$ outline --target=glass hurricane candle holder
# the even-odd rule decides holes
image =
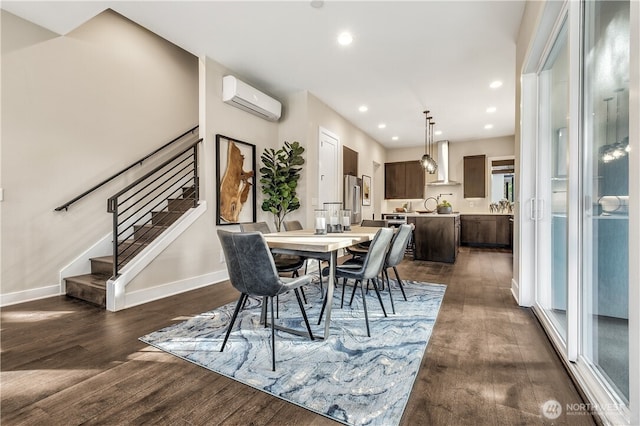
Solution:
[[[343,231],[351,231],[351,226],[350,228],[351,222],[351,210],[347,209],[345,210],[340,210],[340,216],[342,224],[342,227]]]
[[[343,232],[342,225],[342,220],[340,214],[342,207],[342,202],[333,202],[329,203],[324,203],[324,208],[327,212],[327,233],[339,233]]]
[[[317,209],[313,211],[315,218],[314,223],[315,235],[325,235],[327,232],[327,211],[323,209]]]

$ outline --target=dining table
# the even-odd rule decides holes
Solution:
[[[314,229],[295,230],[264,234],[265,239],[272,252],[305,256],[312,254],[316,257],[324,257],[329,263],[329,277],[327,288],[324,331],[324,335],[313,336],[314,338],[325,339],[329,337],[335,275],[339,251],[355,244],[372,240],[380,228],[374,227],[351,226],[349,231],[345,231],[338,233],[316,234]],[[285,329],[287,331],[297,333],[293,330]]]

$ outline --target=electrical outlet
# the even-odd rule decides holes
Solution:
[[[220,263],[225,263],[225,259],[224,252],[222,251],[220,251]]]

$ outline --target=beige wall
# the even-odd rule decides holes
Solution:
[[[1,244],[2,248],[1,293],[5,294],[59,285],[59,271],[80,253],[111,231],[111,217],[106,211],[106,199],[124,185],[122,180],[108,185],[70,208],[68,212],[53,212],[55,208],[196,124],[198,120],[198,59],[112,11],[104,12],[64,37],[57,35],[2,10],[2,130],[1,185],[4,190],[4,201],[0,202],[2,218]]]
[[[317,176],[318,172],[318,148],[319,126],[337,135],[341,145],[358,152],[358,176],[367,175],[372,177],[373,194],[372,206],[363,206],[363,218],[371,218],[374,214],[379,218],[383,199],[383,176],[379,170],[374,170],[374,163],[383,165],[385,161],[385,150],[378,142],[356,127],[312,94],[308,94],[307,138],[308,142],[308,167],[306,171],[308,178],[306,187],[308,207],[306,211],[306,223],[312,223],[313,209],[318,207],[312,205],[311,200],[318,196]],[[339,160],[337,168],[339,177],[340,201],[342,201],[342,147],[338,151]]]
[[[498,157],[514,155],[514,135],[496,138],[482,139],[460,142],[450,142],[449,147],[449,179],[460,183],[464,183],[463,168],[463,156],[480,155],[485,155],[488,159],[492,157]],[[489,212],[490,196],[489,175],[487,172],[487,198],[463,199],[463,185],[452,186],[426,186],[425,197],[436,197],[440,194],[454,194],[452,195],[443,195],[441,199],[446,199],[452,204],[454,211],[465,213]],[[418,161],[424,153],[424,147],[387,150],[387,162],[414,160]],[[401,207],[406,202],[411,202],[413,210],[424,209],[424,198],[408,200],[386,200],[384,207],[386,212],[391,212],[397,207]],[[437,175],[426,174],[426,182],[437,180]]]
[[[189,280],[196,280],[201,277],[200,283],[210,283],[220,279],[226,275],[226,264],[221,262],[220,254],[221,248],[216,232],[216,197],[215,184],[216,180],[215,135],[221,134],[256,146],[256,169],[260,168],[260,156],[265,148],[278,148],[281,144],[278,135],[278,123],[270,122],[222,102],[222,77],[230,73],[251,84],[251,82],[236,74],[210,58],[200,58],[200,86],[201,124],[200,133],[204,140],[201,151],[201,198],[207,202],[207,212],[202,216],[127,286],[127,293],[150,288],[161,284]],[[257,221],[267,221],[274,230],[272,215],[262,211],[260,207],[263,198],[258,185],[256,207]],[[219,228],[227,230],[238,230],[239,226],[227,225]],[[249,160],[245,159],[247,166]]]

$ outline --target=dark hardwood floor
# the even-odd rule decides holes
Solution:
[[[0,387],[2,424],[63,425],[87,424],[248,425],[271,425],[336,424],[328,419],[145,345],[136,339],[142,335],[237,299],[238,293],[226,282],[115,313],[63,297],[58,297],[2,308],[2,345]],[[445,298],[401,423],[405,425],[531,425],[541,424],[592,425],[594,420],[588,415],[562,415],[553,421],[543,417],[540,408],[545,401],[556,400],[563,405],[582,402],[570,379],[531,311],[517,306],[510,293],[512,253],[463,247],[455,265],[405,260],[399,268],[402,278],[448,284]]]

